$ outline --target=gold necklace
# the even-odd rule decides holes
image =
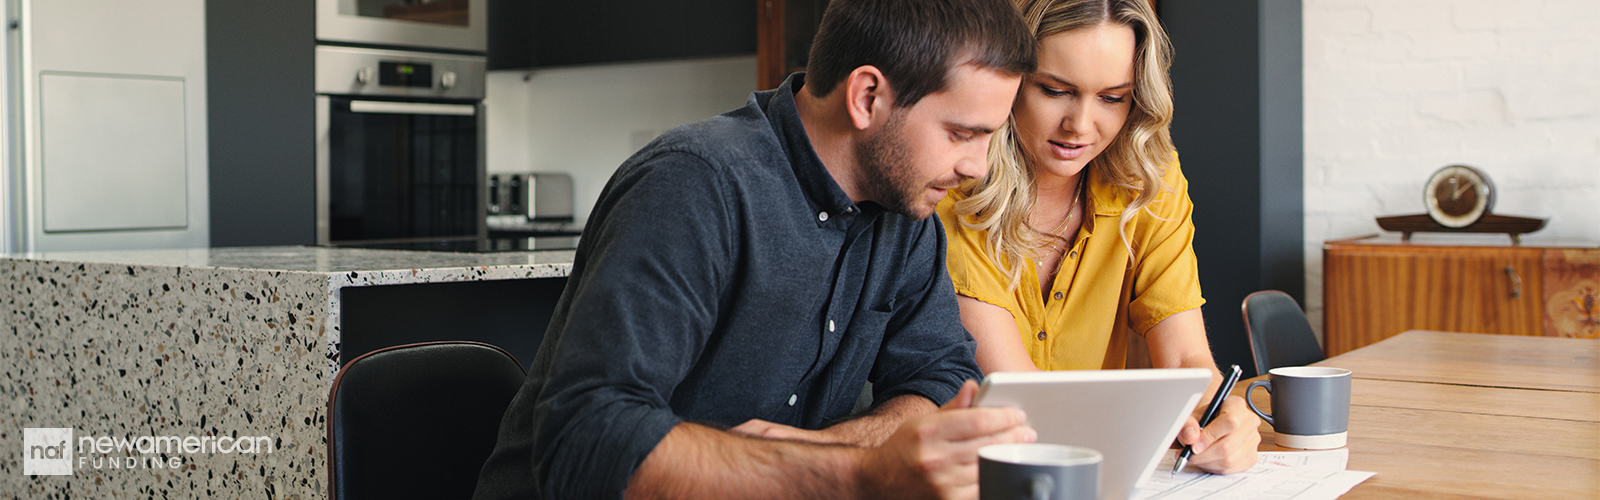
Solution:
[[[1069,203],[1069,207],[1065,216],[1057,227],[1053,231],[1043,234],[1053,237],[1050,241],[1049,246],[1058,253],[1065,248],[1064,245],[1067,240],[1063,232],[1069,225],[1083,188],[1086,182],[1087,172],[1083,172],[1081,176]]]
[[[1050,271],[1048,281],[1040,285],[1046,304],[1050,299],[1050,290],[1060,270],[1061,264],[1059,256],[1065,249],[1067,239],[1061,234],[1069,225],[1079,199],[1085,185],[1087,172],[1082,172],[1083,178],[1081,176],[1069,203],[1069,207],[1065,216],[1062,221],[1054,231],[1047,233],[1051,238],[1049,246],[1058,257]]]

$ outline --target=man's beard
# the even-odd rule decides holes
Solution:
[[[896,108],[891,113],[889,120],[877,134],[858,144],[855,149],[857,163],[861,170],[863,184],[870,199],[880,204],[887,210],[919,220],[931,214],[932,208],[915,205],[925,187],[915,179],[916,170],[910,160],[910,149],[903,136],[904,118],[904,109]]]

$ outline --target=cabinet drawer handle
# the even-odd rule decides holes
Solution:
[[[1508,265],[1505,269],[1509,279],[1511,287],[1510,298],[1520,298],[1522,291],[1522,280],[1514,268]]]

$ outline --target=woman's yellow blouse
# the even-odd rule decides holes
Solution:
[[[1130,220],[1125,230],[1133,251],[1131,256],[1117,229],[1120,215],[1134,197],[1131,191],[1104,183],[1101,177],[1090,172],[1088,206],[1095,216],[1079,230],[1077,239],[1062,260],[1047,301],[1041,290],[1035,262],[1030,258],[1017,289],[1007,290],[1008,279],[991,259],[986,248],[985,233],[968,228],[956,220],[954,205],[963,196],[954,191],[936,207],[948,237],[948,268],[957,293],[1007,309],[1016,321],[1019,333],[1035,365],[1045,370],[1123,368],[1130,330],[1143,336],[1151,327],[1175,313],[1197,308],[1203,304],[1193,249],[1192,202],[1187,193],[1187,182],[1176,162],[1170,166],[1164,179],[1168,188]]]

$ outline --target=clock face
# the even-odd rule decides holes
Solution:
[[[1433,174],[1424,191],[1424,200],[1431,218],[1443,226],[1454,228],[1466,227],[1476,222],[1493,207],[1493,186],[1486,175],[1474,168],[1462,165],[1452,165],[1443,168]]]
[[[1466,215],[1474,209],[1479,199],[1478,192],[1478,182],[1474,179],[1458,173],[1451,173],[1435,189],[1432,196],[1437,202],[1440,212],[1450,216],[1458,217]]]

